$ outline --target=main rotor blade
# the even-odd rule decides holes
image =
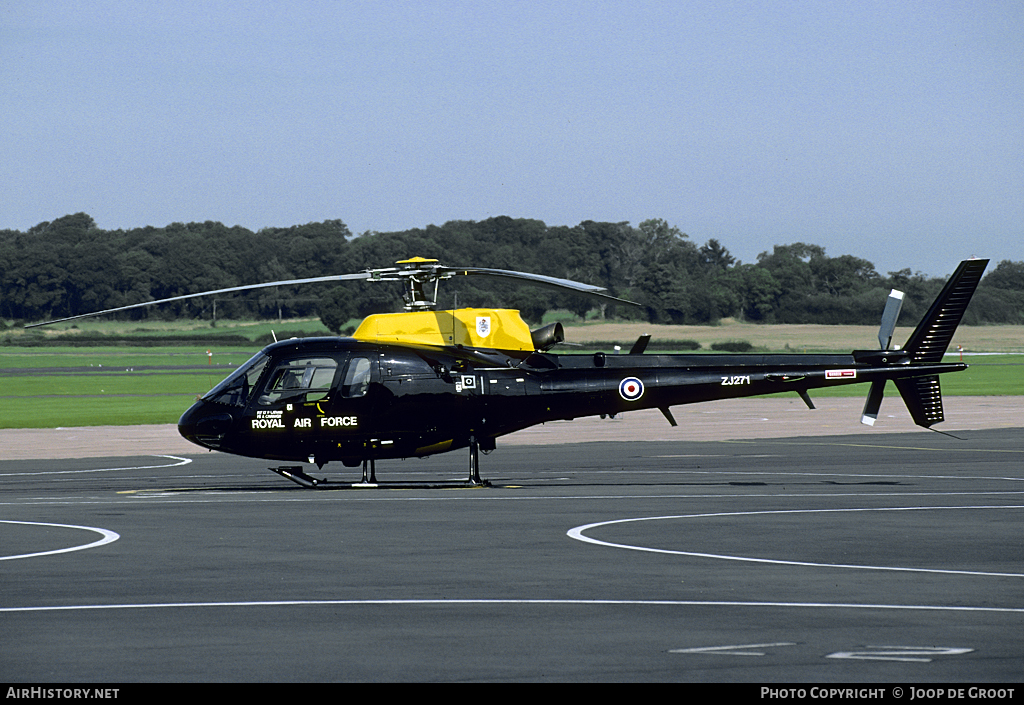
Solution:
[[[231,287],[150,301],[26,325],[26,329],[76,320],[166,303],[214,295],[281,286],[352,280],[377,281],[411,281],[423,283],[459,275],[479,275],[522,280],[541,286],[569,291],[611,302],[639,307],[639,304],[603,293],[605,288],[550,276],[506,270],[483,268],[453,268],[436,265],[435,260],[409,261],[399,263],[414,262],[413,266],[397,268],[369,269],[358,273],[279,281]]]
[[[367,280],[371,275],[367,272],[351,274],[326,276],[301,279],[279,281],[226,288],[172,297],[129,305],[37,323],[26,325],[25,328],[30,328],[48,325],[102,315],[171,302],[214,295],[281,286],[348,280]]]
[[[449,276],[460,275],[478,275],[522,280],[544,287],[571,291],[575,293],[617,303],[640,307],[640,304],[615,297],[605,293],[606,288],[578,282],[571,280],[529,273],[508,270],[470,267],[471,268],[443,268],[444,273]]]

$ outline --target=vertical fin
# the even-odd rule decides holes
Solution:
[[[899,379],[894,380],[896,385],[910,412],[915,424],[927,428],[944,420],[943,406],[939,378],[938,374],[929,376]]]
[[[651,339],[651,334],[644,334],[639,337],[630,350],[629,354],[634,355],[643,353]]]
[[[944,287],[924,318],[912,334],[904,347],[912,355],[912,363],[939,363],[950,343],[988,263],[986,259],[972,259],[963,261]]]

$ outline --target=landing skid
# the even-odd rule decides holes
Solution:
[[[273,472],[307,489],[334,488],[385,488],[398,489],[479,487],[491,487],[490,482],[480,479],[479,468],[480,442],[472,435],[469,444],[469,476],[467,480],[429,481],[422,482],[408,481],[398,481],[378,482],[375,473],[375,460],[371,458],[362,460],[362,480],[356,483],[350,482],[331,482],[326,479],[317,479],[304,472],[302,466],[284,466],[268,468]]]
[[[268,468],[273,472],[307,489],[430,489],[490,487],[492,483],[480,479],[478,467],[478,454],[471,451],[470,476],[467,480],[401,481],[377,481],[375,474],[374,460],[363,462],[363,476],[361,482],[345,482],[314,478],[306,473],[301,466],[284,466]]]
[[[327,479],[319,480],[310,476],[304,472],[302,466],[282,466],[268,468],[279,475],[296,483],[303,487],[311,489],[315,489],[319,486],[327,483]]]

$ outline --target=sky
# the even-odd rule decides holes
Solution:
[[[779,244],[805,242],[872,261],[880,274],[904,268],[942,277],[968,256],[1024,261],[1024,4],[1017,0],[914,1],[819,0],[427,1],[225,1],[6,0],[0,9],[0,229],[24,229],[83,210],[104,230],[209,220],[256,229],[341,218],[353,233],[392,231],[504,215],[559,225],[663,219],[700,244],[714,237],[743,263]],[[411,253],[465,265],[457,253]]]

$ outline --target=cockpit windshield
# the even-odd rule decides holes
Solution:
[[[236,406],[245,406],[254,390],[257,382],[267,364],[269,357],[261,351],[253,357],[202,397],[202,400]]]

